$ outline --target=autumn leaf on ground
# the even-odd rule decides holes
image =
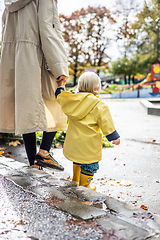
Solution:
[[[9,146],[13,146],[16,147],[17,145],[21,145],[21,143],[17,140],[15,141],[9,142]]]
[[[0,150],[5,150],[7,148],[3,147],[0,147]]]
[[[1,157],[4,152],[2,151],[0,151],[0,155]]]
[[[4,155],[5,157],[10,158],[14,158],[16,156],[10,153],[12,152],[6,152]]]
[[[136,183],[129,181],[123,181],[125,180],[119,181],[113,180],[109,180],[107,181],[102,181],[100,182],[102,186],[103,185],[107,184],[113,186],[114,186],[118,184],[121,186],[126,186],[127,187],[132,185]]]
[[[85,201],[80,203],[83,203],[81,204],[92,205],[93,202],[91,201]]]
[[[72,179],[70,176],[66,178],[66,180],[71,181]]]
[[[120,185],[123,186],[130,186],[136,184],[134,182],[128,181],[120,181]]]
[[[144,205],[141,205],[140,207],[141,209],[148,210],[148,207]]]

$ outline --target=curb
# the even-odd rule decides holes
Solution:
[[[76,184],[62,178],[60,179],[57,178],[49,172],[40,170],[34,169],[12,159],[7,159],[4,157],[0,157],[0,174],[6,179],[13,182],[24,190],[33,194],[37,195],[47,203],[61,211],[63,211],[85,221],[92,220],[96,221],[104,231],[108,232],[112,230],[114,231],[114,236],[121,236],[121,239],[125,240],[134,239],[160,239],[160,217],[145,210],[137,208],[134,206],[109,197],[106,195],[102,194],[81,186],[76,186]]]
[[[160,108],[159,106],[155,106],[154,103],[160,103],[160,99],[144,99],[140,100],[140,102],[144,107],[147,111],[147,114],[152,115],[160,116]]]

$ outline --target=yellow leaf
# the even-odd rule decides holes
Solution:
[[[9,146],[12,146],[17,147],[15,146],[22,144],[17,140],[15,141],[13,141],[9,143]]]
[[[130,186],[136,183],[129,181],[122,181],[121,180],[120,185],[125,186]]]
[[[5,150],[7,148],[3,147],[0,147],[0,150]]]
[[[0,151],[0,156],[5,152],[1,151]]]
[[[83,201],[85,202],[81,202],[82,204],[91,205],[92,205],[92,202],[90,201]]]

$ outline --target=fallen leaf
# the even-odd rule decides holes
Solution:
[[[71,181],[72,179],[70,176],[66,178],[66,180]]]
[[[1,151],[0,151],[0,156],[5,152]]]
[[[136,183],[129,181],[120,181],[120,185],[123,186],[130,186]]]
[[[83,203],[81,204],[92,205],[92,201],[85,201],[80,203]]]
[[[109,184],[108,185],[114,186],[118,184],[122,186],[127,186],[125,187],[130,186],[134,184],[135,184],[135,182],[127,181],[126,181],[121,180],[123,181],[110,180],[106,181],[108,180],[104,181],[101,181],[101,183],[100,181],[101,185]]]
[[[6,158],[14,158],[16,156],[10,153],[12,152],[5,152],[4,155]]]
[[[141,209],[148,210],[148,207],[144,205],[141,205],[140,207]]]
[[[5,150],[7,148],[3,147],[0,147],[0,150]]]
[[[17,140],[15,141],[9,142],[9,146],[13,146],[16,147],[17,145],[21,145],[21,143]]]

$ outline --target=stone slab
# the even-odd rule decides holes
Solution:
[[[143,99],[140,101],[143,106],[144,106],[147,111],[147,112],[149,115],[153,115],[160,116],[160,107],[156,106],[153,104],[152,103],[153,100],[145,99]]]
[[[26,164],[19,162],[12,160],[14,161],[10,161],[0,162],[1,163],[7,166],[8,167],[12,168],[13,169],[19,169],[26,166]]]
[[[30,188],[30,191],[38,195],[39,195],[45,199],[56,197],[63,200],[67,200],[68,198],[60,191],[54,188],[46,186],[36,186],[38,187],[34,187]]]
[[[7,177],[5,177],[12,181],[16,184],[20,186],[24,189],[29,189],[34,186],[36,186],[40,184],[37,180],[29,178],[28,176],[14,176],[10,175]]]
[[[46,178],[47,177],[42,177],[41,180],[45,181],[45,182],[50,184],[50,186],[55,186],[63,188],[75,187],[76,185],[74,182],[63,179],[59,179],[55,177],[53,176],[55,175],[51,176],[50,176]]]
[[[141,210],[137,207],[136,207],[133,205],[123,202],[120,201],[116,199],[112,198],[110,198],[107,196],[106,200],[104,202],[107,208],[110,209],[111,212],[114,212],[118,214],[128,215],[132,215],[134,210],[135,213],[136,212]]]
[[[80,218],[84,220],[88,220],[94,218],[100,217],[106,215],[106,212],[95,207],[83,204],[81,202],[71,201],[67,201],[62,204],[61,203],[58,207],[62,210],[69,213],[74,216]]]
[[[10,162],[15,162],[15,160],[11,158],[7,158],[3,156],[1,156],[0,159],[0,164],[4,164]]]
[[[103,218],[97,219],[96,220],[96,221],[103,229],[106,233],[106,239],[110,239],[108,235],[116,237],[115,238],[115,239],[132,240],[139,240],[146,239],[146,237],[150,236],[150,235],[148,231],[144,229],[131,224],[121,219],[116,216],[107,214],[107,216]],[[113,235],[110,235],[111,234]]]
[[[45,177],[45,178],[50,176],[48,173],[42,170],[40,170],[33,168],[25,166],[26,167],[21,168],[21,171],[29,176],[36,178],[40,178]]]
[[[79,198],[84,199],[88,201],[103,201],[109,198],[108,197],[108,196],[105,195],[92,190],[88,188],[81,186],[77,186],[79,187],[72,187],[71,190],[72,191],[76,194]]]

